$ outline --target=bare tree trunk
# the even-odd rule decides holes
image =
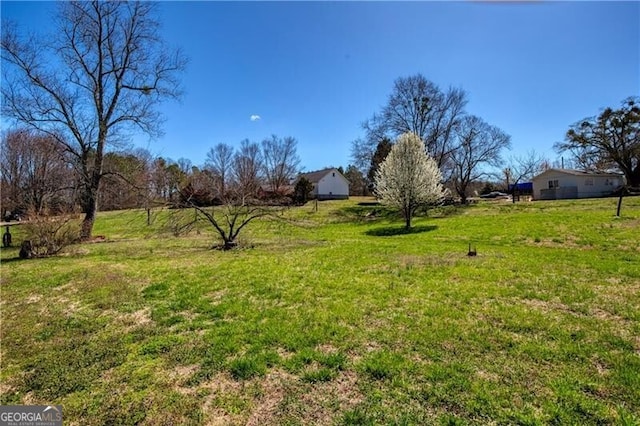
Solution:
[[[98,209],[98,191],[99,177],[94,175],[93,184],[88,184],[87,187],[83,188],[84,193],[82,195],[82,208],[85,215],[81,225],[80,238],[81,241],[86,241],[91,239],[93,226],[95,221]]]
[[[85,213],[84,218],[82,221],[82,226],[80,230],[80,238],[83,242],[91,239],[91,234],[93,231],[93,225],[96,220],[97,204],[94,199],[93,206],[94,207],[90,207]]]

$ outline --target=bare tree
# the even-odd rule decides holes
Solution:
[[[287,187],[296,176],[299,170],[300,159],[297,153],[297,142],[295,138],[291,137],[278,138],[275,134],[271,138],[262,141],[262,150],[264,170],[266,181],[272,191],[276,194],[281,195],[285,187]]]
[[[526,155],[520,156],[514,156],[509,159],[507,167],[502,170],[503,177],[506,179],[506,187],[508,191],[511,188],[512,199],[515,203],[515,194],[518,183],[529,181],[537,174],[541,172],[548,166],[548,161],[534,150],[530,150]]]
[[[469,184],[489,174],[489,170],[485,166],[498,167],[501,161],[501,150],[510,147],[510,136],[495,126],[490,125],[477,116],[469,115],[463,118],[456,127],[455,132],[457,139],[457,148],[450,153],[451,175],[451,180],[457,193],[461,198],[462,204],[467,202],[467,191]]]
[[[0,154],[0,168],[2,188],[2,203],[3,209],[15,210],[20,209],[39,215],[50,209],[56,210],[70,210],[74,201],[64,192],[73,186],[74,180],[72,172],[67,166],[67,160],[62,149],[52,137],[23,129],[5,132],[2,138],[2,150]]]
[[[241,231],[251,222],[257,219],[271,214],[271,209],[263,205],[227,202],[222,207],[212,208],[193,206],[197,211],[214,229],[217,233],[221,241],[221,245],[215,245],[214,248],[219,248],[223,250],[230,250],[238,247],[238,237]]]
[[[2,132],[2,144],[0,154],[0,170],[1,176],[0,185],[2,200],[2,218],[7,210],[13,212],[17,208],[22,207],[25,201],[22,195],[26,172],[26,162],[24,159],[27,142],[26,132],[22,131]]]
[[[169,200],[170,196],[170,181],[167,169],[167,162],[164,158],[160,157],[152,161],[150,175],[150,185],[151,197],[153,200],[157,200],[161,202],[165,202]]]
[[[206,159],[205,168],[212,173],[219,199],[224,199],[227,190],[227,186],[231,177],[231,171],[233,167],[234,151],[233,147],[223,143],[219,143],[208,151]]]
[[[237,190],[243,198],[252,197],[256,197],[260,186],[261,178],[261,170],[263,169],[262,156],[259,145],[246,139],[241,142],[240,150],[235,153],[233,167],[234,180],[237,186]]]
[[[84,239],[90,238],[98,207],[97,203],[106,147],[124,139],[127,131],[138,129],[153,136],[159,134],[160,117],[155,107],[161,100],[178,96],[180,92],[177,75],[187,63],[180,51],[171,51],[165,47],[159,35],[159,24],[154,15],[154,4],[149,2],[62,2],[58,4],[58,27],[54,35],[45,40],[24,40],[18,36],[13,25],[3,25],[1,41],[4,77],[2,88],[4,114],[9,117],[46,133],[54,138],[73,156],[79,178],[82,209],[85,215],[80,235]]]
[[[141,149],[117,152],[113,151],[104,154],[103,177],[98,197],[98,201],[103,210],[126,209],[144,207],[149,207],[150,189],[151,155],[148,151]]]
[[[197,214],[193,221],[204,220],[215,230],[221,243],[215,246],[225,250],[234,249],[238,244],[238,237],[241,231],[251,222],[261,217],[270,215],[279,208],[268,206],[257,198],[259,183],[259,176],[261,164],[260,149],[258,145],[245,140],[241,144],[240,150],[236,152],[228,145],[220,144],[210,151],[208,158],[209,170],[217,176],[211,176],[218,179],[224,176],[224,191],[217,193],[217,201],[221,206],[209,207],[198,200],[198,193],[194,179],[199,175],[195,173],[190,178],[188,184],[181,189],[181,196],[177,206],[196,209]],[[190,225],[181,225],[181,229],[189,229]]]
[[[420,74],[397,79],[387,102],[380,112],[364,123],[363,127],[367,134],[367,138],[375,145],[385,137],[393,139],[407,132],[417,135],[425,144],[427,153],[434,158],[440,168],[444,167],[448,156],[454,148],[453,143],[453,130],[463,114],[467,102],[466,93],[461,89],[449,88],[445,93],[436,85]]]

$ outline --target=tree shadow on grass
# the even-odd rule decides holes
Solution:
[[[17,255],[14,257],[4,258],[0,260],[0,263],[5,264],[7,263],[21,261],[26,260],[28,259],[22,259]]]
[[[404,227],[391,226],[387,227],[376,228],[365,231],[365,235],[384,237],[400,235],[415,234],[427,232],[437,229],[437,226],[433,225],[422,225],[418,226],[415,226],[408,229]]]

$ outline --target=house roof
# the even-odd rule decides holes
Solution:
[[[328,168],[320,170],[305,173],[301,173],[299,177],[304,177],[312,183],[317,183],[330,172],[333,171],[340,173],[337,169],[333,168]]]
[[[613,177],[620,177],[624,175],[617,173],[608,173],[592,171],[584,171],[569,169],[550,168],[535,176],[533,179],[536,179],[542,176],[551,172],[561,173],[570,175],[579,176],[592,176]]]

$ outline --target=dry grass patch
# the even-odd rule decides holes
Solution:
[[[477,370],[475,374],[476,376],[482,380],[496,383],[500,381],[500,377],[497,373],[488,372],[484,370]]]
[[[341,413],[352,409],[362,402],[364,398],[360,392],[358,386],[358,377],[356,373],[348,371],[340,373],[335,379],[329,382],[314,384],[307,392],[303,393],[300,400],[302,404],[302,418],[306,424],[315,425],[327,425],[334,424],[336,419]]]
[[[528,307],[540,310],[545,313],[560,312],[566,313],[577,316],[582,316],[582,314],[573,310],[570,306],[557,301],[546,301],[538,299],[518,299],[518,302]]]
[[[297,378],[290,374],[280,370],[273,370],[266,375],[261,381],[263,395],[256,401],[255,408],[253,408],[246,424],[248,426],[255,426],[267,424],[278,424],[277,418],[280,407],[285,398],[285,396],[294,392],[296,386]]]
[[[455,266],[464,255],[459,255],[451,254],[446,256],[442,255],[424,254],[426,255],[413,255],[403,254],[396,257],[397,261],[397,265],[403,268],[420,267],[442,267]]]

